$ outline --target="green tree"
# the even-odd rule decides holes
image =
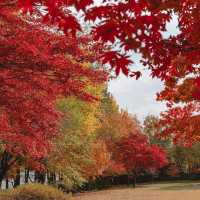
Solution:
[[[200,165],[200,144],[198,143],[189,148],[181,146],[174,146],[171,148],[169,152],[169,156],[171,160],[171,162],[175,163],[179,170],[185,173],[191,174],[192,173],[196,173],[198,169],[199,171]]]
[[[150,143],[153,144],[158,145],[166,149],[170,148],[171,147],[171,143],[169,139],[166,140],[157,136],[158,132],[159,134],[159,129],[160,129],[158,125],[159,121],[159,118],[153,115],[147,115],[143,123],[143,130],[144,134],[148,137]]]

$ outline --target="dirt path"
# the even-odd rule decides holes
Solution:
[[[200,183],[194,182],[183,182],[181,183],[171,183],[159,184],[147,185],[139,186],[137,189],[127,188],[112,189],[96,192],[92,192],[81,194],[76,195],[71,199],[74,200],[200,200]]]

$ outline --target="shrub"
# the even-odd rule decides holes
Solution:
[[[23,185],[16,188],[17,189],[12,189],[8,190],[5,192],[0,193],[0,200],[69,200],[70,198],[61,191],[51,186],[44,185],[38,184],[26,184],[28,185]]]

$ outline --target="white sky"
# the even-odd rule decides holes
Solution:
[[[109,92],[113,95],[120,107],[127,110],[129,113],[136,114],[139,120],[143,122],[144,119],[148,114],[159,115],[160,112],[165,110],[165,104],[160,102],[156,102],[156,93],[162,90],[163,86],[162,82],[160,80],[151,78],[148,71],[144,71],[143,76],[138,80],[131,79],[126,77],[122,75],[119,77],[109,82],[108,88]],[[174,15],[172,22],[167,25],[167,32],[163,36],[167,37],[172,34],[174,34],[173,35],[178,33],[177,25],[178,25],[177,17],[175,16]],[[137,63],[138,57],[139,59],[138,55],[134,55],[133,60]],[[142,69],[144,67],[140,66],[138,66]]]
[[[144,72],[142,77],[138,80],[131,79],[124,76],[123,75],[109,82],[108,90],[114,97],[121,108],[126,109],[129,113],[136,114],[139,120],[142,122],[146,115],[151,114],[157,115],[161,112],[159,111],[165,110],[165,104],[160,102],[156,102],[156,92],[159,92],[162,88],[163,87],[162,83],[158,80],[154,79],[154,81],[148,74],[148,72]]]

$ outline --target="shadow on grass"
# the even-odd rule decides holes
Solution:
[[[175,184],[163,186],[158,189],[161,190],[175,190],[173,191],[178,190],[200,190],[200,183],[192,183],[188,184],[190,183],[186,184],[181,183],[179,184]]]

